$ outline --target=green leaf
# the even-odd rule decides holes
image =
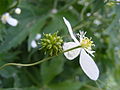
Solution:
[[[7,67],[3,69],[0,70],[0,75],[5,78],[9,78],[14,76],[13,75],[18,71],[16,69],[10,66],[8,67]]]
[[[109,40],[111,40],[109,41],[113,43],[109,44],[109,48],[111,48],[115,46],[120,44],[120,36],[119,38],[120,32],[119,33],[120,24],[120,20],[119,22],[120,18],[120,14],[119,9],[120,11],[120,6],[116,6],[115,11],[116,9],[116,15],[113,21],[112,22],[104,32],[107,36],[108,34],[110,38]]]
[[[9,62],[13,61],[18,58],[17,55],[21,52],[15,51],[17,52],[10,52],[0,53],[0,61],[4,61]]]
[[[93,13],[100,9],[102,9],[104,5],[105,5],[104,0],[94,0],[92,6],[93,4],[92,13]]]
[[[11,4],[12,4],[13,0],[0,0],[0,15],[6,12],[7,12],[8,9]]]
[[[19,24],[17,27],[10,27],[8,30],[8,32],[5,38],[5,40],[0,46],[0,53],[4,52],[12,48],[12,47],[16,47],[19,43],[20,45],[22,41],[25,40],[25,39],[29,33],[29,30],[30,26],[28,29],[28,25],[31,24],[27,22],[31,22],[29,21],[33,20],[29,18],[28,20],[27,17],[25,21],[24,19],[21,23],[20,21]]]
[[[49,16],[45,16],[45,17],[40,18],[30,30],[30,32],[28,42],[28,51],[30,51],[31,47],[31,41],[35,39],[36,34],[40,33],[42,28],[45,24],[46,20],[48,17]]]
[[[54,15],[51,15],[51,18],[49,18],[45,28],[43,30],[44,33],[53,33],[57,31],[59,31],[60,34],[65,35],[67,34],[65,33],[69,31],[65,29],[67,29],[65,24],[63,20],[63,17],[65,17],[69,20],[73,27],[74,23],[75,25],[77,21],[77,17],[76,19],[75,15],[68,11],[64,12],[60,12]]]
[[[62,72],[63,71],[64,59],[62,56],[57,56],[59,57],[54,58],[50,61],[49,61],[42,63],[41,68],[41,74],[44,85],[45,84],[51,83],[49,82],[55,78],[55,76],[56,76]]]
[[[42,26],[43,26],[45,18],[46,18],[46,15],[44,19],[44,17],[39,18],[36,22],[36,18],[34,18],[29,15],[28,15],[26,16],[19,21],[19,25],[16,27],[10,27],[8,30],[8,32],[5,38],[5,41],[1,44],[0,49],[0,53],[4,52],[12,48],[12,47],[16,47],[18,45],[22,43],[22,41],[26,39],[26,38],[29,34],[29,31],[30,33],[32,29],[32,31],[36,29],[38,29],[35,31],[38,31],[40,26],[41,29],[41,25],[39,24],[43,23]],[[29,38],[29,42],[30,42],[33,36],[32,35],[30,40]],[[32,18],[29,18],[30,17]],[[31,22],[32,21],[34,22]]]
[[[25,88],[10,88],[4,89],[0,88],[0,90],[39,90],[39,88],[35,87],[29,87]]]
[[[79,90],[82,85],[79,81],[76,81],[69,80],[55,84],[49,86],[51,90]]]

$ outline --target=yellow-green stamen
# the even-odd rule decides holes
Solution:
[[[93,45],[94,47],[93,41],[90,41],[92,40],[86,37],[84,37],[81,42],[82,43],[80,43],[82,48],[86,48],[87,49],[92,47]]]

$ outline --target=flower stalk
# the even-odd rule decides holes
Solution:
[[[14,63],[7,63],[1,66],[0,69],[0,70],[8,66],[16,66],[27,67],[34,66],[49,60],[59,55],[53,55],[55,56],[51,56],[38,61],[33,63],[28,64]],[[69,51],[76,49],[76,48],[80,48],[80,46],[79,46],[72,48],[59,53],[60,54],[62,54]]]

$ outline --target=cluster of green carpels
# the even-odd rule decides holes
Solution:
[[[63,42],[62,37],[61,37],[57,35],[59,33],[57,32],[53,34],[43,34],[43,39],[41,39],[41,44],[42,48],[46,55],[47,54],[51,56],[56,55],[61,52],[62,52],[62,46]]]

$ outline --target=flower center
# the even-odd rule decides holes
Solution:
[[[9,16],[3,16],[3,20],[5,20],[6,21],[8,17]]]
[[[90,49],[93,45],[94,47],[93,40],[92,42],[90,37],[90,39],[86,37],[84,37],[81,42],[80,44],[82,48]]]

